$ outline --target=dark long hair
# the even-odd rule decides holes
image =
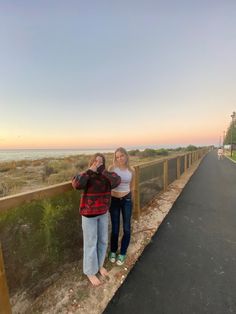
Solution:
[[[103,159],[103,164],[105,168],[105,159],[104,155],[100,153],[97,153],[93,155],[90,160],[88,164],[89,168],[95,161],[97,159],[95,158],[99,156],[100,157]]]

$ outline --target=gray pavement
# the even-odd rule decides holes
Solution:
[[[126,280],[117,292],[103,314],[149,313],[164,314],[202,314],[206,313],[219,314],[236,313],[236,165],[226,158],[218,162],[216,153],[214,150],[205,157],[177,200],[140,258],[129,274]]]

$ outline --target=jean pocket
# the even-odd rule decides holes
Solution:
[[[131,202],[131,198],[126,198],[124,199],[128,202]]]

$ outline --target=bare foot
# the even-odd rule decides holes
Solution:
[[[103,267],[102,266],[99,270],[99,271],[102,276],[103,277],[104,277],[108,276],[108,274],[107,270]]]
[[[87,275],[87,276],[89,280],[92,284],[94,286],[98,286],[102,283],[101,282],[96,276],[97,275]]]

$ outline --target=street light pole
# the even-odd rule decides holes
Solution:
[[[234,123],[236,115],[236,112],[233,112],[231,116],[232,120],[231,131],[231,152],[230,156],[232,157],[233,151],[233,133]]]

